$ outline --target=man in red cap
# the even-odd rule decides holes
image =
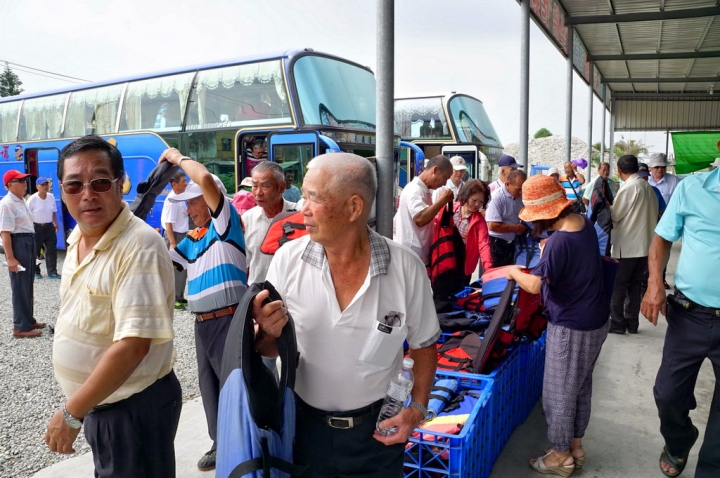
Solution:
[[[47,324],[37,322],[33,317],[33,285],[35,265],[34,227],[31,213],[24,200],[27,189],[27,179],[28,175],[16,170],[8,170],[3,177],[3,184],[9,192],[0,201],[0,233],[10,276],[13,310],[13,336],[17,338],[36,337],[42,335],[39,329],[44,328]]]

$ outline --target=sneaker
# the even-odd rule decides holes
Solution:
[[[34,278],[37,279],[41,279],[44,277],[40,274],[35,274]]]
[[[200,471],[208,471],[212,470],[216,468],[216,450],[211,450],[204,455],[199,461],[197,466]]]
[[[51,273],[53,274],[49,274],[47,277],[51,279],[61,279],[61,277],[60,275],[56,273]]]
[[[181,303],[183,305],[187,306],[188,302],[185,298],[180,298],[182,299],[178,299],[177,302]]]
[[[181,311],[185,310],[185,306],[179,301],[176,301],[174,305],[174,309],[180,311]]]

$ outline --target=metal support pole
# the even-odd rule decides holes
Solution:
[[[605,100],[607,92],[607,86],[603,84],[602,89],[602,130],[601,135],[600,158],[601,162],[605,161],[605,144],[606,122],[606,117],[607,105]]]
[[[517,160],[519,163],[526,166],[525,170],[529,173],[528,166],[529,160],[528,156],[529,126],[529,101],[530,47],[530,0],[521,0],[521,16],[520,29],[521,33],[520,46],[521,51],[520,80],[520,116],[519,120],[520,124],[519,137],[519,156]]]
[[[566,107],[566,134],[565,161],[571,161],[572,118],[573,98],[573,43],[573,26],[567,26],[567,66]]]
[[[667,158],[669,151],[669,130],[670,129],[666,130],[666,139],[665,152],[666,158]]]
[[[614,141],[615,119],[615,100],[611,98],[610,107],[610,121],[609,144],[609,162],[610,176],[611,178],[616,167],[614,163],[613,153],[614,149]]]
[[[377,0],[377,46],[376,97],[376,120],[377,124],[376,137],[376,163],[378,179],[378,189],[376,201],[376,228],[378,233],[392,239],[392,223],[394,212],[394,196],[393,173],[394,133],[394,0]]]
[[[593,121],[593,106],[594,94],[593,90],[594,76],[594,68],[593,63],[590,63],[589,93],[588,120],[588,155],[587,159],[588,163],[588,168],[586,172],[586,184],[589,186],[591,182],[592,172],[592,156],[593,152],[592,143]]]

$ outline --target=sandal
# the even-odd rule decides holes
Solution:
[[[583,453],[583,456],[578,457],[573,455],[575,470],[579,470],[583,468],[583,467],[585,463],[586,457]],[[570,449],[571,455],[573,451],[578,449],[583,450],[583,445],[579,445],[574,447],[570,447]]]
[[[550,450],[548,453],[535,459],[535,462],[530,461],[529,464],[532,469],[540,473],[545,474],[558,475],[556,476],[569,477],[575,469],[574,463],[567,465],[563,465],[563,459],[559,458],[554,452],[554,450]],[[547,458],[552,457],[555,462],[555,466],[549,467],[544,463]]]
[[[586,457],[585,455],[578,457],[572,455],[572,452],[577,449],[583,449],[583,445],[579,445],[574,447],[570,447],[570,452],[573,457],[575,468],[575,470],[581,470],[585,463]],[[553,448],[551,447],[544,450],[546,454],[552,452]]]
[[[684,470],[686,466],[690,452],[696,441],[699,435],[699,432],[697,428],[693,426],[693,439],[690,447],[684,456],[680,457],[674,457],[667,452],[666,447],[664,447],[659,460],[661,472],[666,476],[673,478],[679,476]],[[675,469],[675,473],[671,473],[664,470],[661,465],[663,462]]]

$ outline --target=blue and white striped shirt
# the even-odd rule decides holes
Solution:
[[[187,268],[188,274],[188,301],[190,310],[196,313],[202,313],[212,311],[239,303],[247,287],[247,270],[245,250],[245,241],[239,215],[225,197],[212,215],[209,227],[200,227],[190,232],[170,253],[173,263],[181,269]]]

